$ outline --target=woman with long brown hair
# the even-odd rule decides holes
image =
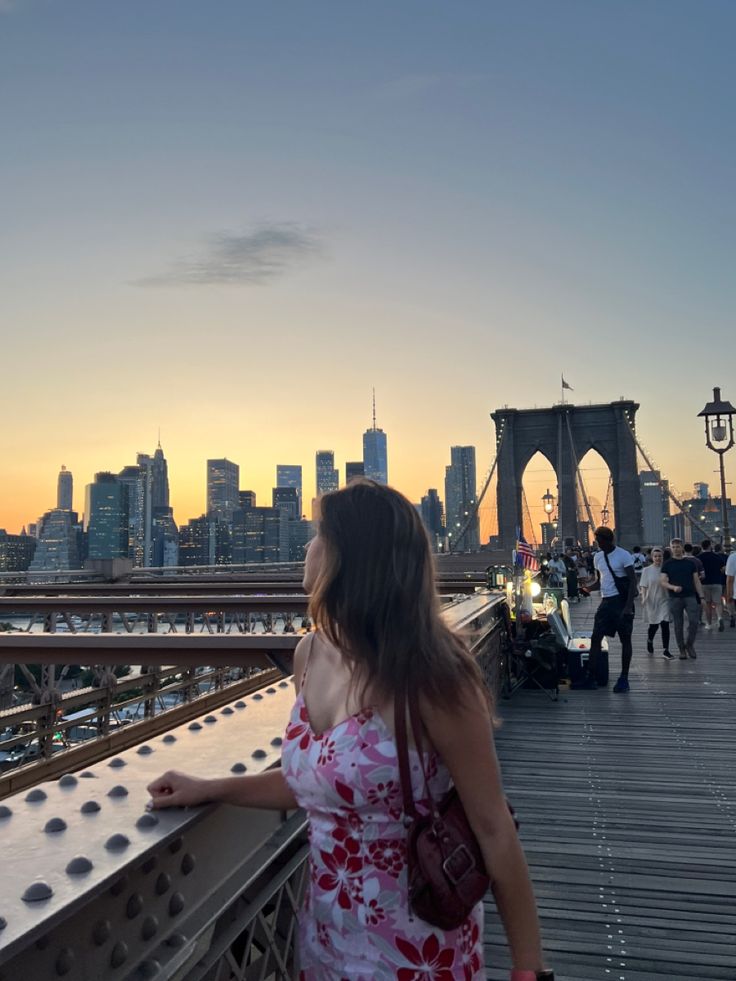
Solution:
[[[553,977],[544,971],[535,903],[523,853],[502,790],[493,741],[490,705],[482,677],[462,638],[452,632],[441,617],[428,538],[413,505],[395,490],[363,479],[321,498],[319,529],[307,552],[304,580],[316,629],[301,640],[295,652],[294,673],[297,696],[282,748],[282,768],[251,776],[208,780],[168,772],[148,787],[155,807],[222,801],[253,807],[306,810],[310,823],[310,883],[300,922],[300,977],[307,981],[379,981],[464,978],[480,981],[485,978],[481,902],[457,929],[441,930],[413,915],[408,899],[406,830],[393,720],[396,693],[417,692],[424,757],[412,746],[411,784],[415,802],[426,799],[424,769],[432,797],[438,799],[454,783],[479,844],[508,940],[513,964],[512,981]]]

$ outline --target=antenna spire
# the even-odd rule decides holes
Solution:
[[[158,432],[158,447],[160,450],[161,446],[161,430],[159,425]]]
[[[373,387],[372,392],[373,392],[372,405],[372,419],[373,423],[372,427],[375,432],[376,428],[376,414],[375,391],[375,387]]]

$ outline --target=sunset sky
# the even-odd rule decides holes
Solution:
[[[647,0],[524,2],[401,0],[285,2],[161,0],[0,0],[1,240],[0,526],[13,533],[55,504],[56,475],[62,462],[75,473],[75,507],[83,509],[84,487],[98,470],[117,470],[155,448],[159,426],[169,464],[175,517],[180,523],[204,511],[206,457],[225,456],[241,464],[241,484],[269,503],[277,462],[304,465],[306,501],[313,495],[315,450],[334,448],[338,465],[361,456],[361,433],[371,422],[371,386],[376,386],[379,424],[389,435],[389,480],[414,500],[443,481],[451,443],[477,446],[479,480],[491,460],[494,435],[489,413],[504,404],[522,407],[559,401],[561,371],[573,387],[571,401],[639,400],[639,431],[667,476],[687,492],[695,479],[715,483],[716,457],[705,450],[699,413],[716,384],[736,403],[734,338],[736,226],[735,5],[731,0]],[[596,497],[607,476],[588,460]],[[536,509],[545,475],[527,491]],[[736,452],[727,464],[736,481]]]

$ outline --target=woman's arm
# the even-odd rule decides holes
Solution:
[[[261,773],[246,776],[206,779],[175,771],[168,771],[148,785],[147,789],[151,796],[151,809],[159,809],[178,806],[194,806],[211,802],[228,803],[239,806],[277,810],[291,810],[299,807],[279,767]]]
[[[544,965],[536,905],[525,857],[503,792],[487,704],[478,691],[468,691],[460,710],[434,706],[422,700],[421,716],[431,742],[448,768],[480,846],[509,945],[514,969],[540,972]]]
[[[176,771],[168,771],[148,786],[148,791],[151,795],[151,808],[158,809],[176,806],[193,806],[210,802],[228,803],[239,806],[279,810],[292,810],[299,806],[280,769],[275,767],[262,773],[240,777],[230,777],[209,779],[197,777]],[[294,654],[294,680],[297,692],[300,688],[312,635],[308,635],[299,641]]]

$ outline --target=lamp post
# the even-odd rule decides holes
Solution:
[[[726,488],[724,456],[726,452],[734,446],[734,432],[733,417],[736,413],[734,406],[730,402],[721,400],[721,391],[719,387],[714,387],[713,398],[698,415],[705,419],[705,434],[707,447],[719,455],[721,490],[721,505],[723,533],[722,538],[725,547],[728,551],[732,541],[730,531],[726,501]]]
[[[551,547],[553,537],[552,532],[553,528],[552,519],[552,515],[555,509],[555,496],[550,491],[548,487],[545,495],[542,496],[542,501],[545,513],[547,517],[547,538],[549,539],[548,543]]]

